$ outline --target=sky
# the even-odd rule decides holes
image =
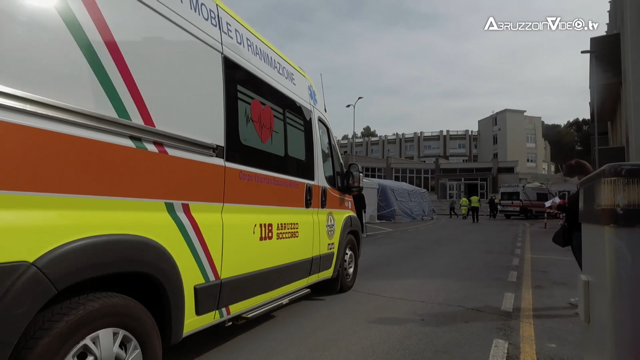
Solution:
[[[322,72],[328,116],[336,136],[352,133],[353,111],[344,107],[361,96],[356,112],[356,131],[369,124],[379,135],[444,130],[477,130],[477,121],[505,108],[527,110],[527,115],[540,116],[547,123],[562,123],[577,117],[589,117],[589,100],[588,77],[589,55],[582,55],[579,51],[589,49],[589,37],[605,35],[609,5],[607,0],[431,0],[395,0],[391,1],[337,0],[313,1],[289,0],[227,0],[226,4],[310,76],[319,92]],[[584,20],[600,23],[595,31],[556,30],[534,31],[483,31],[491,15],[497,22],[544,21],[550,16],[560,16],[562,21]]]

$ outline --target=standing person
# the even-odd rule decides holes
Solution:
[[[354,206],[356,211],[356,214],[361,224],[362,237],[366,237],[366,229],[364,220],[366,213],[366,202],[365,197],[362,191],[361,191],[353,195]]]
[[[566,230],[571,241],[571,249],[575,259],[582,272],[582,229],[579,217],[580,190],[569,196],[565,204],[551,204],[552,210],[561,211],[565,216],[564,221],[566,225]],[[577,178],[579,181],[593,172],[592,168],[586,161],[575,159],[566,164],[564,168],[564,176],[568,178]],[[576,307],[578,303],[578,298],[574,298],[568,302]]]
[[[467,220],[466,219],[468,215],[468,209],[469,203],[468,199],[464,196],[463,196],[460,202],[461,211],[463,216],[463,220]]]
[[[480,200],[478,196],[474,195],[470,197],[470,201],[471,205],[470,209],[472,217],[473,223],[479,222],[479,216]]]
[[[450,219],[454,214],[457,218],[459,217],[457,213],[456,214],[455,206],[456,208],[456,203],[455,199],[451,199],[449,206]]]
[[[495,211],[496,205],[494,196],[491,196],[488,202],[490,212],[489,217],[490,219],[493,218],[495,219]]]

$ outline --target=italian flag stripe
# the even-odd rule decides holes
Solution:
[[[82,2],[86,9],[101,37],[128,90],[135,105],[145,125],[151,127],[156,128],[155,124],[137,84],[123,55],[120,48],[99,7],[96,0],[83,0]],[[168,154],[163,144],[153,142],[159,153]]]
[[[205,256],[207,262],[211,270],[212,274],[214,280],[219,280],[220,277],[215,265],[209,249],[207,244],[202,233],[198,224],[192,214],[190,209],[189,204],[183,203],[182,208],[184,215],[188,221],[199,244],[202,249]]]
[[[56,10],[76,43],[110,102],[116,114],[120,119],[132,121],[131,116],[104,64],[73,10],[66,0],[61,0],[56,5]],[[145,125],[155,128],[155,123],[123,54],[96,1],[97,0],[81,0],[100,35]],[[192,214],[189,204],[165,202],[165,206],[169,215],[174,222],[187,245],[206,283],[220,279],[219,273],[216,267],[205,239],[199,226]],[[152,146],[138,138],[130,137],[133,144],[138,149],[149,150],[154,147],[159,153],[169,154],[163,144],[154,142]],[[229,307],[217,311],[221,319],[231,314]]]
[[[202,256],[200,255],[202,250],[196,245],[197,243],[192,240],[192,237],[187,227],[179,214],[179,210],[181,213],[182,206],[177,206],[173,203],[167,202],[165,204],[167,211],[174,222],[186,243],[206,283],[212,280],[206,267],[202,260]]]
[[[60,1],[56,6],[56,10],[82,53],[97,79],[114,110],[118,118],[125,120],[132,121],[131,116],[98,54],[76,16],[67,1]],[[141,149],[148,149],[139,138],[130,137],[135,147]]]

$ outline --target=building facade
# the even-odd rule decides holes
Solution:
[[[477,147],[478,135],[477,131],[464,130],[460,131],[443,130],[434,132],[421,132],[387,135],[371,138],[355,139],[355,148],[351,139],[338,141],[342,155],[351,155],[355,149],[355,155],[383,159],[390,157],[418,161],[426,163],[434,163],[437,158],[446,159],[450,162],[458,163],[479,161]]]
[[[542,121],[541,117],[525,115],[525,110],[505,109],[478,121],[479,144],[478,159],[485,162],[495,158],[499,161],[518,161],[517,173],[523,173],[553,174],[555,169],[550,160],[550,145],[542,138]]]
[[[518,163],[514,161],[506,161],[500,162],[496,160],[485,162],[452,163],[439,158],[434,163],[429,163],[413,160],[389,157],[385,159],[365,156],[355,155],[354,159],[362,168],[365,177],[370,178],[385,179],[403,182],[425,189],[434,194],[436,199],[460,199],[471,194],[476,194],[482,199],[487,199],[492,194],[497,194],[500,185],[527,182],[515,171]],[[346,163],[351,162],[351,154],[344,154],[342,160]]]
[[[640,3],[636,0],[610,0],[609,20],[605,35],[591,38],[589,51],[590,61],[590,72],[589,77],[591,119],[595,129],[597,120],[597,153],[598,167],[613,162],[640,162],[640,156]],[[594,165],[596,161],[595,131],[592,142]]]

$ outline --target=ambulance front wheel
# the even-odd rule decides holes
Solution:
[[[159,331],[152,315],[138,302],[128,297],[113,293],[95,293],[78,297],[50,306],[37,314],[20,341],[18,350],[14,359],[20,360],[63,359],[67,360],[106,359],[162,359],[162,346]]]
[[[350,234],[346,236],[345,242],[344,253],[336,260],[340,262],[340,267],[338,273],[337,280],[339,280],[340,284],[338,292],[343,293],[350,291],[355,284],[357,278],[359,261],[359,250],[355,238]]]

